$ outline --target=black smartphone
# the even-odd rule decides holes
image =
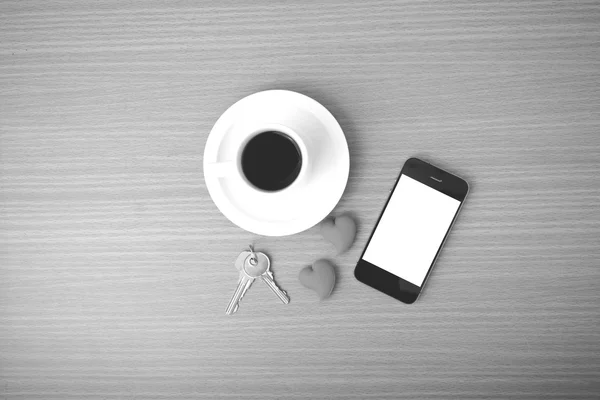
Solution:
[[[438,255],[460,210],[468,192],[468,185],[465,180],[421,160],[416,158],[409,158],[404,165],[355,269],[355,277],[360,281],[407,304],[415,303],[432,269]]]

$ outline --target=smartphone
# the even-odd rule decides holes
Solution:
[[[407,304],[411,304],[416,301],[433,267],[443,245],[468,193],[468,185],[465,180],[421,160],[416,158],[409,158],[404,165],[355,269],[355,277],[360,281]]]

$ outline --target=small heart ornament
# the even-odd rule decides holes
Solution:
[[[340,254],[349,249],[354,241],[357,229],[355,221],[349,215],[341,215],[334,219],[330,217],[321,222],[320,227],[321,233],[323,237],[334,245],[337,250],[338,254]]]
[[[325,260],[318,260],[313,263],[312,267],[308,266],[302,269],[299,274],[299,280],[302,285],[316,292],[321,300],[322,300],[330,296],[335,284],[335,270],[332,264]]]

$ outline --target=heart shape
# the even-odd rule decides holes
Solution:
[[[340,254],[350,248],[355,238],[357,229],[355,221],[349,215],[341,215],[334,219],[330,217],[325,219],[320,226],[321,233],[325,239],[333,244],[337,250],[338,254]]]
[[[332,264],[325,260],[318,260],[313,263],[312,267],[308,266],[302,269],[299,274],[299,281],[304,286],[315,291],[321,300],[322,300],[330,296],[335,284],[335,270]]]

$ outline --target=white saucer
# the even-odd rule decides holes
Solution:
[[[326,217],[338,203],[345,189],[349,174],[349,152],[347,142],[341,127],[330,112],[318,102],[302,94],[284,90],[269,90],[250,95],[238,101],[222,114],[211,131],[206,144],[203,161],[207,188],[216,206],[231,222],[248,231],[264,236],[284,236],[301,232],[314,226]],[[250,127],[274,124],[286,126],[303,136],[304,140],[317,143],[310,158],[310,171],[305,185],[272,193],[248,190],[235,179],[207,175],[206,165],[223,161],[231,158],[241,135],[247,133]]]

